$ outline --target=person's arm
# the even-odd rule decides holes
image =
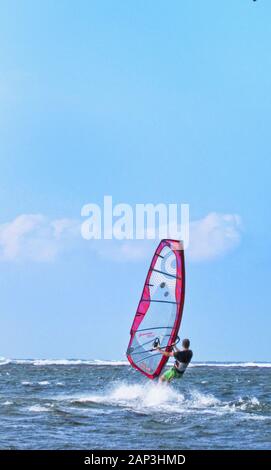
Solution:
[[[180,350],[181,349],[177,348],[176,344],[174,344],[172,345],[175,352],[180,352]]]
[[[159,347],[156,349],[163,355],[167,357],[173,357],[174,355],[174,353],[172,352],[168,352],[163,350]]]

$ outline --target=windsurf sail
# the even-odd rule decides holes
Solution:
[[[127,357],[132,366],[151,379],[159,376],[168,359],[156,350],[154,349],[153,344],[158,340],[161,348],[167,351],[171,351],[171,345],[176,341],[182,317],[185,289],[185,278],[184,255],[182,242],[175,240],[165,239],[161,241],[156,250],[151,263],[144,286],[142,294],[130,332],[131,336],[127,351]]]

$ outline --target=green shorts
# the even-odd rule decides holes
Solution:
[[[175,367],[173,367],[167,371],[163,374],[163,378],[167,381],[169,382],[173,379],[177,378],[177,379],[181,378],[183,374],[178,372]]]

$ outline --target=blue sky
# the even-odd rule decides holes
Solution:
[[[135,259],[125,258],[120,243],[111,248],[115,254],[119,250],[121,261],[110,255],[111,245],[99,249],[90,242],[80,240],[72,228],[80,219],[81,206],[89,202],[102,203],[104,195],[112,195],[115,203],[186,203],[190,205],[190,215],[195,224],[194,243],[201,245],[201,227],[214,213],[214,225],[221,237],[221,252],[206,258],[187,256],[187,281],[186,300],[181,335],[191,337],[195,360],[270,360],[270,247],[270,107],[271,39],[269,2],[244,0],[212,1],[130,2],[120,1],[38,2],[0,1],[0,278],[0,357],[70,357],[118,359],[123,357],[129,340],[129,331],[153,250]],[[65,219],[68,228],[63,238],[52,239],[51,226]],[[233,230],[238,240],[228,247],[223,245],[228,228]],[[226,213],[229,217],[229,227],[222,224]],[[236,216],[241,223],[237,226],[231,226]]]

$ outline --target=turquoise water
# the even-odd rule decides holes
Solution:
[[[183,378],[168,386],[161,386],[149,380],[123,362],[112,362],[71,360],[55,361],[8,360],[2,359],[0,363],[0,410],[1,416],[0,449],[205,449],[271,449],[271,400],[270,396],[271,364],[191,364]]]

